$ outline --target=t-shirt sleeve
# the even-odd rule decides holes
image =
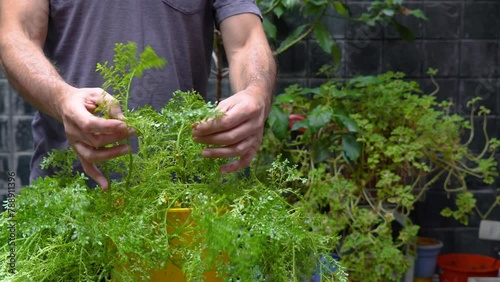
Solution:
[[[248,13],[252,13],[258,15],[262,19],[261,13],[259,9],[255,3],[255,1],[249,0],[214,0],[213,4],[215,12],[215,22],[218,27],[222,21],[227,18],[239,14]]]

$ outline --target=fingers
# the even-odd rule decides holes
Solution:
[[[253,132],[257,130],[250,121],[248,121],[236,127],[226,131],[220,131],[212,134],[206,135],[202,135],[201,131],[196,127],[192,132],[193,137],[196,142],[204,144],[223,145],[232,145],[238,143],[251,136]]]
[[[229,164],[227,164],[221,167],[221,172],[224,173],[229,173],[238,171],[243,169],[249,166],[256,154],[256,151],[252,151],[240,157],[240,159],[236,161]]]
[[[87,162],[92,163],[100,162],[104,161],[124,155],[130,152],[131,148],[127,145],[119,145],[109,148],[98,148],[89,146],[81,142],[77,142],[73,144],[74,151],[79,155],[79,157]]]
[[[205,149],[201,152],[203,157],[212,158],[230,158],[239,157],[239,159],[235,161],[225,165],[221,168],[221,172],[226,173],[234,172],[248,167],[255,156],[258,150],[259,146],[255,146],[261,142],[255,142],[251,140],[244,140],[246,141],[235,145],[226,147]]]
[[[96,164],[87,162],[82,159],[81,158],[81,163],[84,170],[86,174],[96,182],[103,190],[107,190],[109,186],[109,184],[106,178],[100,171],[97,167]]]
[[[218,118],[209,120],[198,124],[194,127],[193,134],[195,136],[205,136],[233,129],[248,121],[253,119],[259,115],[259,111],[256,107],[252,107],[248,105],[223,105],[226,100],[221,102],[221,103],[217,109],[226,114]]]
[[[79,112],[75,111],[73,115],[67,118],[67,121],[73,126],[78,128],[86,133],[99,134],[126,134],[128,130],[126,123],[120,120],[112,119],[105,119],[97,117],[85,111]]]
[[[233,112],[226,112],[226,115],[219,118],[209,120],[198,124],[194,127],[193,131],[193,135],[198,136],[203,136],[210,135],[216,133],[230,130],[239,126],[250,119],[249,115],[244,113],[236,114],[231,113]]]
[[[108,185],[107,180],[99,170],[95,163],[105,161],[129,153],[131,149],[126,145],[119,145],[108,148],[101,148],[110,144],[114,144],[135,134],[135,129],[129,128],[125,122],[117,119],[124,119],[119,102],[109,94],[99,88],[82,88],[75,91],[70,98],[63,100],[62,113],[62,118],[67,138],[69,142],[81,160],[82,166],[86,174],[97,182],[103,189],[107,189]],[[106,119],[93,115],[99,107],[104,109],[111,119]]]
[[[220,145],[216,148],[207,148],[202,151],[202,156],[210,158],[231,158],[238,157],[239,159],[229,164],[225,165],[221,168],[221,172],[232,172],[240,170],[248,166],[256,154],[261,144],[265,118],[265,108],[262,103],[255,99],[255,95],[249,95],[243,91],[225,100],[220,103],[217,109],[225,113],[222,117],[204,122],[196,125],[192,130],[192,134],[195,141],[204,144]]]
[[[125,123],[125,126],[118,125],[119,127],[115,129],[103,132],[94,128],[96,127],[91,128],[85,127],[81,128],[75,125],[70,126],[66,126],[66,134],[69,140],[74,140],[74,142],[81,142],[86,144],[92,147],[101,147],[118,142],[127,138],[135,134],[135,129],[127,127]]]
[[[208,158],[230,158],[239,157],[239,159],[229,164],[225,165],[221,168],[221,172],[225,173],[234,172],[245,168],[249,165],[259,149],[262,139],[262,134],[256,134],[247,138],[240,142],[234,144],[216,148],[207,148],[202,151],[202,156]]]
[[[97,167],[95,163],[108,160],[129,153],[132,149],[127,145],[119,145],[109,148],[99,148],[91,147],[84,143],[80,142],[76,142],[73,144],[73,148],[79,157],[83,168],[85,173],[90,177],[96,181],[99,186],[104,190],[108,189],[108,184],[107,180]]]
[[[252,136],[263,132],[264,119],[259,112],[252,108],[249,111],[248,107],[234,106],[226,111],[225,115],[219,118],[210,120],[196,125],[192,130],[192,134],[196,142],[204,144],[223,145],[232,145],[240,142]]]

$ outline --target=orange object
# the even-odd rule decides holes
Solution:
[[[439,267],[439,274],[440,282],[467,282],[469,277],[498,277],[498,272],[500,268],[500,261],[492,257],[473,254],[464,254],[458,253],[456,254],[448,254],[440,255],[437,260],[437,263]]]
[[[180,267],[171,263],[167,264],[166,268],[151,272],[151,280],[141,282],[187,282],[181,269],[182,265],[182,261],[175,256],[170,259],[179,263]],[[169,208],[167,214],[167,219],[169,223],[167,230],[169,234],[175,233],[177,228],[184,225],[188,226],[194,223],[190,221],[191,209],[187,208]],[[192,230],[187,229],[179,236],[183,239],[177,238],[173,238],[170,242],[170,246],[173,247],[188,244],[193,240]],[[215,271],[205,272],[203,282],[221,282],[223,280],[217,276]],[[119,279],[114,278],[113,281],[119,282]]]
[[[152,273],[152,276],[149,282],[187,282],[183,274],[181,269],[177,266],[172,264],[168,264],[166,269],[156,271]],[[191,213],[191,209],[187,208],[172,208],[168,210],[167,216],[167,220],[172,223],[172,224],[167,227],[168,233],[175,233],[174,226],[179,226],[185,224],[193,224],[188,222],[189,217]],[[204,274],[204,282],[218,282],[223,280],[217,277],[215,272],[208,272]],[[189,233],[185,232],[181,236],[188,244],[191,240],[192,237]],[[175,246],[175,245],[182,244],[180,240],[176,238],[174,238],[171,243]]]

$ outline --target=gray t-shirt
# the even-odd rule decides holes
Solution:
[[[213,43],[213,31],[215,26],[228,17],[243,13],[251,13],[261,15],[253,0],[50,0],[50,10],[47,39],[44,48],[46,56],[52,61],[66,81],[75,87],[101,87],[103,82],[95,68],[97,63],[112,62],[115,43],[136,42],[140,51],[149,44],[159,55],[167,60],[167,65],[161,70],[149,71],[131,87],[130,108],[148,104],[159,110],[170,98],[172,93],[177,90],[195,90],[206,96]],[[32,126],[35,147],[31,163],[31,180],[41,176],[49,175],[53,172],[42,170],[39,165],[44,156],[54,148],[68,147],[62,124],[45,114],[37,112],[33,121]]]

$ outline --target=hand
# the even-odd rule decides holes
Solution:
[[[123,116],[118,101],[102,89],[98,88],[80,88],[63,100],[61,106],[61,115],[68,141],[80,159],[83,168],[86,174],[93,179],[105,190],[108,188],[107,179],[96,166],[96,162],[104,161],[129,153],[131,149],[128,145],[119,145],[109,148],[102,148],[103,146],[117,142],[133,135],[135,131],[120,120]],[[111,119],[100,118],[93,115],[94,112],[99,105],[105,105],[108,109]]]
[[[205,144],[221,145],[217,148],[207,148],[202,151],[202,157],[219,158],[226,158],[239,157],[239,160],[225,165],[220,170],[224,173],[237,171],[248,166],[258,151],[261,145],[265,119],[267,118],[270,101],[267,96],[254,89],[245,89],[220,102],[217,109],[225,113],[222,117],[199,124],[194,127],[192,133],[195,141]]]

